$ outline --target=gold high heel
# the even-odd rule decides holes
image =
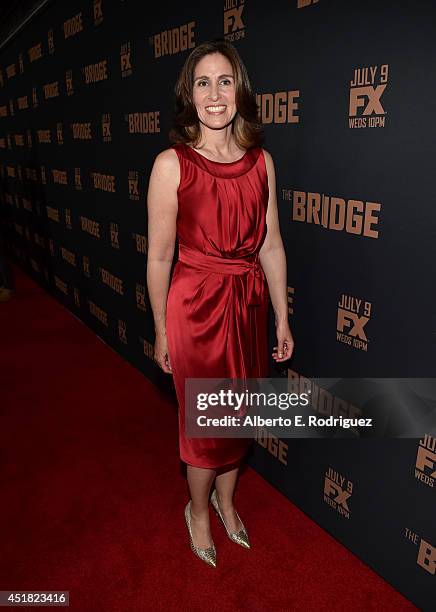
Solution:
[[[220,509],[217,497],[216,489],[214,489],[211,496],[211,502],[217,514],[220,518],[226,530],[228,537],[234,542],[246,548],[251,548],[247,532],[237,511],[235,510],[236,515],[240,522],[242,527],[239,531],[235,532],[230,532],[227,527]]]
[[[192,499],[187,504],[184,511],[185,519],[189,534],[190,544],[191,550],[202,560],[211,566],[216,567],[216,550],[214,544],[210,547],[203,549],[196,547],[193,542],[191,526],[191,505]]]

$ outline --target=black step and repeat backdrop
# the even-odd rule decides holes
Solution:
[[[233,0],[179,3],[81,0],[74,2],[50,2],[0,53],[0,151],[2,236],[11,257],[102,339],[169,394],[174,394],[171,381],[153,362],[153,320],[146,287],[147,220],[146,195],[153,158],[168,145],[176,77],[190,50],[208,38],[223,36],[235,44],[247,66],[258,100],[267,148],[275,161],[281,228],[288,259],[289,314],[296,345],[293,361],[281,371],[271,362],[271,374],[299,382],[317,376],[364,377],[433,377],[435,369],[436,312],[433,270],[436,252],[435,207],[431,184],[436,148],[436,8],[433,2],[300,0],[270,2]],[[422,609],[434,609],[436,588],[435,439],[430,430],[424,440],[278,439],[261,428],[248,461],[262,475],[317,522]],[[271,315],[270,346],[275,341]]]

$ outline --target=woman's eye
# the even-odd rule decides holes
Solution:
[[[228,79],[223,79],[219,82],[222,83],[231,84],[230,80]],[[198,86],[202,86],[200,85],[205,84],[207,85],[207,81],[199,81],[198,84]]]

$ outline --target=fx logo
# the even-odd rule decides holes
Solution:
[[[131,72],[132,68],[131,61],[131,54],[130,43],[126,43],[121,46],[121,53],[120,57],[121,65],[121,72],[124,73],[128,71]]]
[[[326,476],[324,483],[324,494],[335,501],[338,505],[342,506],[345,510],[349,511],[349,507],[347,501],[352,494],[343,490],[340,485],[335,482]]]
[[[349,111],[349,116],[356,116],[359,108],[364,108],[362,115],[367,116],[372,114],[381,115],[385,114],[385,112],[380,99],[386,87],[386,84],[382,84],[375,87],[371,86],[355,87],[350,90]]]
[[[79,290],[75,287],[74,286],[73,293],[74,297],[74,301],[77,307],[80,307],[80,295]]]
[[[57,140],[59,145],[63,144],[64,140],[63,139],[63,131],[62,122],[58,122],[57,125]]]
[[[433,470],[429,475],[430,478],[436,478],[436,470],[434,470],[436,459],[436,453],[422,445],[421,446],[421,442],[418,447],[416,463],[416,468],[425,473],[427,469]]]
[[[337,326],[337,330],[341,332],[346,333],[353,337],[358,337],[361,339],[366,341],[367,339],[365,332],[363,328],[369,320],[369,318],[365,316],[360,316],[356,313],[340,308],[338,308]],[[350,328],[348,332],[344,332],[344,328]]]
[[[139,283],[137,283],[136,286],[136,298],[137,308],[141,310],[146,311],[145,294],[145,287]]]
[[[66,73],[66,78],[65,76],[66,84],[66,89],[67,95],[73,95],[74,93],[72,75],[72,71],[70,70],[69,69]]]
[[[107,142],[111,140],[111,124],[110,126],[111,117],[110,113],[106,113],[102,115],[102,131],[103,139],[106,143]]]
[[[93,8],[94,24],[97,25],[103,20],[102,1],[103,0],[94,0],[93,4]]]
[[[75,170],[75,188],[79,190],[83,189],[82,188],[81,174],[80,167],[77,167],[73,170]]]
[[[49,54],[52,54],[53,53],[55,49],[54,42],[54,33],[53,29],[49,29],[51,30],[48,30],[47,37],[48,44]]]
[[[90,277],[90,261],[88,256],[83,256],[82,259],[83,269],[85,276]]]
[[[118,332],[119,338],[122,343],[127,344],[126,326],[126,322],[122,320],[118,320]]]
[[[137,171],[129,174],[128,181],[128,188],[129,198],[133,200],[138,200],[139,198],[139,189],[138,184],[139,180]]]
[[[68,229],[72,229],[71,216],[71,209],[65,209],[65,224]]]
[[[229,32],[233,32],[244,29],[244,24],[242,20],[242,12],[245,5],[240,5],[239,7],[228,10],[224,12],[224,34],[228,34]]]
[[[119,249],[118,228],[118,224],[114,223],[110,223],[110,232],[111,246]]]

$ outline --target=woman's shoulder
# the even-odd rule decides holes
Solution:
[[[158,153],[156,157],[156,159],[165,160],[163,161],[177,159],[177,153],[178,145],[173,145],[166,149],[165,149]]]
[[[154,162],[154,164],[160,168],[170,170],[177,170],[179,166],[178,154],[175,147],[173,146],[163,150],[156,155]]]
[[[273,181],[274,179],[275,181],[275,169],[273,160],[272,156],[269,151],[261,147],[260,148],[264,157],[266,172],[269,180]]]
[[[262,147],[259,147],[263,154],[265,158],[265,160],[269,162],[270,163],[272,163],[272,157],[269,151]]]
[[[262,151],[265,161],[266,167],[267,165],[268,170],[270,169],[274,170],[274,162],[271,154],[269,151],[262,147],[260,147],[261,152]]]
[[[180,169],[180,165],[176,151],[171,147],[170,147],[158,153],[155,158],[153,163],[152,174],[154,176],[158,176],[160,181],[164,182],[168,185],[173,184],[178,188],[180,181],[181,172]]]

